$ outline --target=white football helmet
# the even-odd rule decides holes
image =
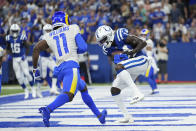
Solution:
[[[14,36],[12,37],[17,38],[20,32],[20,28],[18,24],[12,24],[10,28],[10,32],[11,36]]]
[[[98,28],[95,33],[96,39],[99,45],[102,46],[107,47],[105,48],[110,48],[114,39],[114,32],[111,27],[106,25],[103,25],[99,27]]]
[[[53,30],[52,25],[48,24],[46,24],[45,26],[44,24],[43,30],[43,34],[45,34],[51,32]]]

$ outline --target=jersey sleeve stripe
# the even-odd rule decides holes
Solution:
[[[119,34],[119,30],[117,30],[117,35],[118,41],[120,41]]]
[[[120,29],[119,33],[120,31],[120,37],[122,41],[124,39],[122,35],[123,31],[122,33],[122,29]]]

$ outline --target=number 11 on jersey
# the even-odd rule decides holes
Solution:
[[[64,49],[65,53],[69,53],[69,51],[67,47],[67,43],[65,34],[63,33],[60,34],[60,35],[54,36],[53,37],[54,40],[56,40],[56,43],[59,56],[62,56],[61,45],[63,44]],[[63,43],[60,42],[60,39],[61,38]],[[59,36],[61,37],[59,38]]]

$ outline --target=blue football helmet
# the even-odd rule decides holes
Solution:
[[[59,26],[69,25],[70,24],[70,20],[68,14],[65,13],[61,11],[57,11],[57,13],[56,11],[52,17],[52,22],[53,28]]]

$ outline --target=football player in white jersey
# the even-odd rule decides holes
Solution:
[[[56,64],[52,57],[51,58],[50,50],[46,50],[48,51],[42,51],[40,52],[39,63],[41,71],[41,75],[42,79],[44,79],[45,80],[47,76],[47,68],[48,68],[53,72],[56,65]],[[58,94],[60,93],[57,90],[57,85],[56,87],[57,82],[57,78],[53,77],[52,78],[52,86],[50,90],[50,93],[53,94],[59,95]],[[46,24],[45,26],[44,24],[43,30],[43,34],[40,38],[41,41],[43,36],[43,35],[52,31],[52,25],[48,24]],[[40,91],[40,87],[42,82],[43,82],[43,80],[39,80],[37,84],[38,84],[38,88],[37,93],[38,97],[42,97],[42,95]]]
[[[31,87],[32,91],[32,97],[35,98],[36,96],[36,90],[33,85],[34,85],[34,81],[32,77],[29,72],[28,62],[26,58],[27,53],[28,55],[28,50],[29,48],[26,42],[27,38],[26,35],[21,35],[20,33],[20,29],[19,25],[15,24],[12,24],[10,28],[10,34],[6,36],[7,49],[6,49],[9,54],[10,52],[13,58],[13,68],[16,75],[16,77],[18,81],[21,86],[25,91],[25,95],[24,97],[26,100],[29,96],[29,92],[26,86],[29,83]]]
[[[143,29],[142,31],[141,29],[140,36],[141,38],[146,41],[147,45],[143,50],[151,61],[151,63],[148,67],[146,71],[145,76],[148,80],[148,82],[150,85],[152,89],[152,93],[150,94],[155,94],[159,93],[157,86],[156,80],[156,76],[155,76],[159,70],[159,69],[156,63],[155,56],[155,49],[153,41],[149,38],[150,36],[150,31],[147,29]]]
[[[130,90],[131,88],[133,93],[133,97],[131,100],[130,104],[132,104],[142,100],[144,98],[144,94],[138,89],[134,82],[137,77],[145,72],[148,66],[149,62],[148,58],[146,56],[142,51],[142,49],[146,46],[146,42],[134,35],[129,35],[128,33],[128,29],[124,28],[120,28],[115,31],[112,30],[112,28],[106,25],[102,25],[97,29],[95,33],[96,39],[99,45],[102,46],[103,50],[106,55],[111,56],[114,58],[114,62],[116,66],[115,68],[117,72],[116,78],[114,80],[112,84],[111,90],[111,94],[116,102],[119,108],[123,114],[124,118],[117,121],[118,122],[123,123],[127,123],[134,122],[133,118],[132,117],[128,112],[126,108],[123,103],[121,96],[121,92],[124,88],[129,87]],[[127,49],[125,51],[124,48],[126,45]]]
[[[54,70],[53,75],[57,77],[58,79],[59,80],[63,82],[63,89],[60,95],[50,104],[48,106],[39,108],[40,113],[42,114],[44,125],[47,127],[51,126],[50,125],[49,121],[50,117],[50,113],[51,113],[57,108],[68,102],[72,101],[78,90],[81,92],[81,95],[84,102],[92,111],[96,116],[99,119],[100,123],[104,124],[105,122],[105,118],[107,114],[107,113],[106,109],[101,112],[98,110],[87,90],[86,84],[80,77],[79,71],[78,54],[84,53],[87,49],[87,45],[85,41],[83,39],[80,33],[79,27],[77,25],[73,24],[74,25],[69,25],[69,16],[63,12],[61,11],[57,11],[59,12],[55,12],[52,18],[53,27],[53,31],[44,35],[42,40],[38,42],[34,48],[33,53],[33,66],[34,70],[33,70],[35,78],[39,77],[40,73],[40,72],[37,66],[40,51],[47,50],[49,47],[55,55],[56,59],[56,63],[57,65]]]

